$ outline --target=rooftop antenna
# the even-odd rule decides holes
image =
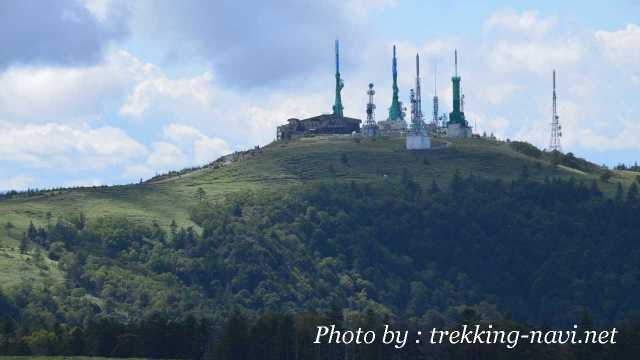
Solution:
[[[561,152],[562,150],[560,138],[562,137],[562,130],[561,126],[559,122],[559,117],[557,114],[557,108],[556,85],[556,72],[554,68],[553,73],[553,84],[552,107],[552,112],[551,135],[549,149],[549,151],[557,151]]]
[[[434,67],[434,87],[433,108],[433,124],[437,126],[439,113],[439,102],[437,94],[437,62]]]
[[[421,109],[421,84],[419,64],[419,54],[416,54],[416,74],[415,97],[415,105],[414,110],[415,126],[421,127],[423,115]]]
[[[435,63],[434,66],[434,95],[437,96],[437,63]]]
[[[455,75],[457,78],[458,74],[458,65],[457,54],[457,50],[456,48],[454,52],[455,64]]]

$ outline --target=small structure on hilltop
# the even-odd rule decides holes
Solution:
[[[360,125],[362,121],[358,119],[346,117],[343,114],[344,108],[342,104],[341,93],[344,83],[340,74],[339,43],[336,39],[335,46],[335,62],[336,70],[335,77],[336,81],[335,92],[335,101],[332,114],[325,114],[301,120],[296,118],[288,119],[287,124],[277,127],[277,141],[286,140],[307,135],[320,134],[351,134],[355,132],[360,132]]]
[[[375,120],[375,109],[376,107],[373,101],[373,97],[375,93],[374,84],[370,83],[368,86],[367,94],[369,98],[366,108],[367,118],[362,128],[361,132],[364,136],[369,137],[375,137],[378,133],[379,128]]]
[[[452,78],[453,92],[453,109],[449,116],[446,129],[446,134],[448,138],[468,138],[472,136],[472,130],[465,118],[464,110],[461,107],[461,95],[460,86],[461,78],[458,74],[457,67],[457,50],[455,50],[455,72]]]
[[[295,118],[288,119],[288,123],[277,128],[277,140],[288,140],[306,135],[323,134],[350,134],[360,131],[360,125],[362,121],[358,119],[346,117],[340,117],[333,114],[324,114],[302,120]]]
[[[382,135],[401,135],[405,133],[407,128],[405,120],[405,112],[402,106],[402,102],[399,101],[399,91],[397,83],[397,68],[396,45],[393,46],[392,69],[392,77],[393,81],[392,90],[392,101],[389,110],[389,115],[387,120],[378,122],[379,129]]]
[[[415,92],[412,88],[410,97],[411,107],[411,123],[410,128],[406,136],[406,150],[422,150],[431,148],[431,140],[428,133],[426,124],[424,123],[421,107],[421,88],[419,68],[419,55],[416,53],[416,79]]]

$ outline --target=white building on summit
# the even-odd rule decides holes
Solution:
[[[416,53],[416,81],[415,90],[412,89],[410,98],[411,104],[411,123],[410,128],[406,135],[406,150],[423,150],[431,148],[431,140],[427,130],[427,127],[423,119],[423,116],[421,108],[421,88],[419,66],[419,55]]]

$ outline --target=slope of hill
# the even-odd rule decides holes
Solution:
[[[471,173],[487,178],[511,179],[517,176],[524,166],[528,166],[534,178],[573,176],[580,180],[598,179],[600,175],[565,166],[553,167],[549,159],[536,159],[518,152],[506,143],[479,139],[461,140],[438,144],[443,148],[421,152],[406,152],[402,139],[383,139],[355,141],[347,137],[313,137],[287,143],[273,143],[263,148],[239,154],[236,159],[231,155],[200,169],[173,176],[161,176],[141,184],[106,187],[90,187],[47,192],[37,196],[0,201],[0,219],[10,221],[23,231],[30,220],[45,223],[48,211],[54,216],[82,212],[98,214],[121,214],[133,219],[148,220],[155,219],[166,225],[174,218],[179,224],[187,221],[186,210],[196,202],[196,189],[201,188],[212,198],[229,193],[247,190],[268,189],[278,189],[308,181],[335,179],[342,181],[367,181],[379,179],[385,175],[398,177],[406,167],[420,181],[440,180],[445,184],[457,170],[463,175]],[[617,177],[606,183],[601,183],[605,190],[613,190],[617,179],[626,183],[633,180],[631,172],[617,172]]]
[[[407,168],[418,183],[429,184],[434,179],[446,185],[455,173],[474,174],[487,179],[515,179],[526,167],[533,179],[541,180],[547,177],[574,178],[587,182],[596,180],[605,192],[613,193],[618,182],[628,185],[635,179],[636,173],[618,171],[607,181],[600,180],[601,174],[595,164],[586,170],[560,164],[556,166],[550,154],[538,154],[525,151],[511,144],[481,139],[435,142],[437,149],[419,152],[406,152],[403,139],[368,139],[356,140],[349,137],[331,136],[316,136],[286,143],[273,143],[265,147],[225,157],[203,168],[174,175],[160,176],[141,184],[107,187],[92,187],[44,192],[33,196],[0,200],[0,221],[4,227],[9,222],[15,227],[0,232],[0,283],[6,287],[27,280],[34,281],[48,277],[55,282],[61,277],[54,263],[38,268],[18,251],[18,240],[31,221],[42,226],[54,218],[84,213],[93,216],[121,216],[144,223],[158,222],[165,230],[173,219],[180,225],[192,225],[187,211],[198,202],[197,189],[202,188],[209,200],[213,201],[230,194],[254,190],[285,192],[293,185],[318,181],[360,182],[379,181],[385,177],[391,180],[399,178]],[[6,269],[21,269],[18,271],[3,271]]]

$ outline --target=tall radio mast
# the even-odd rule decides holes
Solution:
[[[344,87],[344,83],[340,75],[339,46],[339,42],[337,39],[335,42],[335,66],[336,70],[335,75],[336,82],[335,93],[335,103],[333,107],[333,114],[339,117],[343,117],[343,110],[344,108],[342,104],[341,91]]]
[[[559,122],[559,117],[557,114],[557,108],[556,85],[556,72],[554,68],[553,73],[553,85],[552,108],[552,112],[551,135],[549,148],[548,151],[557,151],[561,152],[562,150],[561,144],[562,130],[561,126]]]
[[[419,66],[419,56],[420,55],[416,54],[416,72],[415,93],[412,89],[411,95],[412,111],[411,115],[412,119],[412,127],[416,130],[422,128],[423,122],[423,116],[421,108],[421,86]]]

